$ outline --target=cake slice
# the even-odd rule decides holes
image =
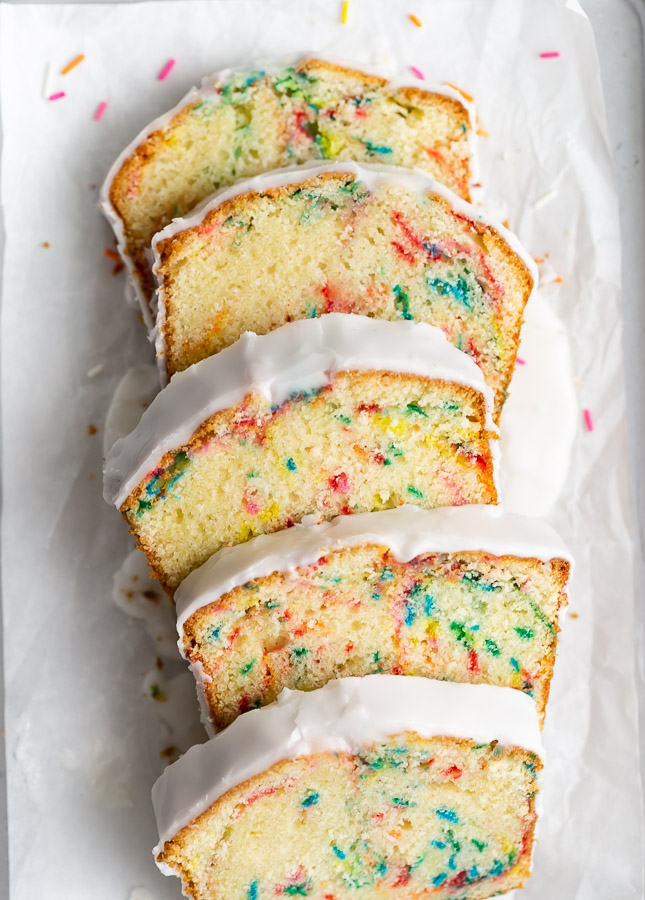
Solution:
[[[154,786],[153,798],[160,838],[154,853],[163,872],[181,877],[185,895],[196,900],[265,900],[276,897],[400,900],[489,898],[523,885],[530,872],[542,751],[534,702],[521,692],[488,685],[463,685],[402,676],[374,675],[338,680],[310,693],[284,691],[276,704],[244,714],[213,740],[195,747],[168,768]]]
[[[145,128],[114,162],[102,190],[101,206],[117,235],[119,247],[148,320],[153,287],[146,251],[154,234],[174,217],[186,213],[215,190],[245,177],[311,159],[376,160],[390,164],[422,168],[465,198],[469,196],[472,125],[471,116],[463,98],[448,88],[426,89],[419,85],[389,84],[385,79],[348,67],[310,58],[280,69],[219,72],[204,81],[201,88],[191,90],[177,106]]]
[[[390,322],[335,313],[318,319],[296,321],[264,336],[247,333],[231,347],[177,374],[146,410],[136,430],[116,443],[106,458],[105,497],[122,511],[156,576],[171,593],[186,576],[222,546],[241,543],[258,534],[286,528],[317,512],[327,519],[337,515],[389,508],[411,502],[426,507],[497,502],[493,456],[498,434],[491,417],[492,395],[474,361],[448,343],[441,331],[424,323]]]
[[[462,682],[488,683],[520,689],[533,696],[542,722],[556,653],[559,610],[564,604],[571,556],[547,522],[503,512],[498,506],[472,506],[427,510],[412,506],[340,518],[317,525],[301,525],[222,550],[182,582],[175,595],[180,648],[191,663],[212,726],[220,730],[246,710],[272,702],[284,687],[313,690],[338,677],[383,672]]]
[[[175,220],[153,240],[158,282],[157,355],[169,375],[229,345],[248,329],[262,334],[289,321],[336,311],[382,318],[424,321],[441,328],[452,342],[478,362],[496,397],[496,417],[501,409],[514,368],[523,311],[537,277],[535,263],[503,225],[492,222],[424,174],[391,167],[333,163],[259,176],[222,192],[193,216]]]

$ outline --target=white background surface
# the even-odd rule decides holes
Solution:
[[[587,24],[559,0],[451,0],[450,4],[416,0],[410,8],[425,24],[416,30],[395,3],[351,0],[349,25],[343,30],[333,3],[223,1],[218,4],[2,9],[0,81],[5,149],[2,190],[7,236],[2,314],[3,554],[7,742],[13,900],[36,897],[119,899],[141,885],[151,892],[136,899],[178,897],[177,883],[157,874],[148,855],[155,837],[147,790],[162,764],[157,752],[167,739],[141,694],[142,674],[151,668],[154,652],[148,638],[111,603],[111,575],[129,546],[125,527],[99,497],[100,436],[87,436],[88,423],[100,426],[111,392],[124,369],[150,353],[102,249],[112,243],[107,227],[96,214],[90,183],[99,183],[113,157],[144,123],[172,104],[205,72],[251,57],[314,48],[365,62],[384,63],[393,57],[421,68],[429,79],[452,81],[475,93],[488,139],[482,140],[483,173],[489,210],[508,220],[534,255],[549,257],[565,282],[545,288],[545,296],[569,326],[582,406],[592,408],[597,429],[577,436],[569,487],[555,520],[579,559],[573,608],[579,615],[564,633],[545,737],[550,754],[545,816],[532,884],[522,896],[559,900],[642,897],[642,840],[637,763],[633,653],[633,584],[627,473],[619,311],[616,209],[599,105],[599,87]],[[642,52],[640,21],[627,0],[595,5],[596,18],[620,91],[610,91],[610,121],[617,122],[619,175],[626,191],[625,245],[641,256],[642,179],[630,156],[642,141],[642,109],[637,116],[635,79]],[[637,361],[642,345],[642,269],[629,257],[627,357]],[[82,51],[87,61],[63,80],[67,99],[47,105],[40,97],[46,61],[58,68]],[[636,394],[642,381],[629,378],[629,424],[643,423]],[[179,61],[168,81],[159,84],[155,75],[171,55]],[[93,110],[103,98],[110,104],[102,123],[92,122]],[[555,186],[559,196],[537,211],[532,204]],[[553,48],[564,54],[558,61],[538,60],[538,53]],[[100,362],[102,375],[88,380],[86,372]],[[621,28],[619,48],[610,49],[616,28]]]

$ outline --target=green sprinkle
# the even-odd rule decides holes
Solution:
[[[422,415],[423,417],[428,418],[428,414],[416,403],[409,403],[407,406],[408,411],[416,413]]]
[[[481,853],[488,845],[487,843],[483,841],[479,841],[475,839],[471,839],[471,843],[475,846],[477,850]]]
[[[251,671],[255,664],[256,660],[257,659],[253,658],[240,669],[240,674],[244,675]]]
[[[498,645],[494,641],[490,639],[485,639],[485,645],[486,649],[491,655],[495,656],[499,656],[501,651]]]
[[[531,640],[534,636],[534,632],[532,628],[515,627],[514,630],[519,636],[521,638],[527,640]]]
[[[302,647],[297,647],[292,649],[291,654],[297,658],[306,656],[309,652],[308,648]]]
[[[395,297],[395,307],[403,319],[408,320],[412,320],[413,317],[409,310],[409,298],[407,294],[400,285],[395,285],[393,289]]]
[[[408,486],[407,491],[414,496],[420,499],[423,499],[423,493],[419,490],[416,488],[412,486]]]

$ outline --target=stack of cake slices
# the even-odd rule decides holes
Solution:
[[[184,893],[195,900],[264,900],[284,895],[324,900],[357,898],[487,898],[521,886],[530,873],[543,749],[540,741],[572,559],[547,523],[504,512],[498,498],[498,422],[514,369],[523,312],[537,279],[534,263],[512,234],[468,203],[473,173],[473,112],[454,91],[394,83],[346,66],[310,59],[282,69],[218,73],[139,135],[115,162],[101,198],[155,344],[163,387],[132,433],[114,444],[105,463],[105,497],[120,510],[176,611],[180,650],[195,675],[208,740],[167,768],[152,793],[161,838],[154,852],[161,870],[181,877]]]

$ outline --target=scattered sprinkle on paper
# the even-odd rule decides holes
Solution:
[[[570,618],[575,619],[579,618],[579,614],[575,612],[570,612],[569,614]]]
[[[487,138],[491,135],[490,134],[488,130],[483,128],[479,128],[476,130],[476,134],[481,137]]]
[[[48,249],[50,246],[49,242],[43,242],[42,245],[42,247]]]
[[[98,430],[95,425],[91,424],[88,425],[88,430],[87,432],[89,436],[93,436],[97,434]]]
[[[112,272],[112,275],[115,276],[119,274],[123,271],[124,268],[124,264],[121,260],[114,265]]]
[[[102,101],[97,108],[94,114],[94,118],[96,121],[100,121],[104,114],[106,110],[108,105],[106,101]]]
[[[158,80],[162,81],[166,79],[172,70],[176,63],[176,59],[170,58],[160,72],[158,76]]]
[[[474,97],[454,84],[449,82],[445,82],[445,85],[451,88],[461,95],[465,99],[470,102],[474,102]]]
[[[550,51],[546,52],[543,52],[538,55],[543,59],[556,58],[560,56],[560,53],[557,51]]]
[[[76,57],[61,70],[60,75],[66,75],[82,62],[85,58],[85,54],[80,54]]]
[[[533,204],[533,208],[537,210],[548,204],[550,202],[557,197],[558,193],[557,190],[554,189],[549,191],[536,200]]]
[[[91,379],[99,375],[104,369],[104,364],[98,364],[87,371],[87,377]]]
[[[349,0],[343,0],[341,12],[341,18],[340,20],[342,25],[346,25],[347,23],[348,16]]]
[[[422,28],[422,23],[415,14],[410,14],[409,17],[410,21],[416,26],[420,28],[421,26]]]
[[[119,262],[120,258],[119,254],[111,248],[106,248],[104,251],[104,255],[110,259],[114,261]]]
[[[516,358],[516,364],[521,365],[526,365],[526,361],[524,359],[517,357]]]
[[[51,62],[48,62],[46,66],[44,79],[43,84],[43,98],[47,99],[51,96],[52,92],[52,75],[53,67]]]
[[[63,98],[66,96],[66,92],[62,91],[58,92],[50,95],[48,98],[49,101],[55,101]]]
[[[410,66],[410,70],[413,74],[414,75],[421,80],[425,80],[425,77],[423,73],[420,69],[415,66]]]
[[[588,431],[591,432],[594,430],[594,426],[592,417],[591,413],[589,409],[585,409],[583,412],[584,418],[585,423]]]

